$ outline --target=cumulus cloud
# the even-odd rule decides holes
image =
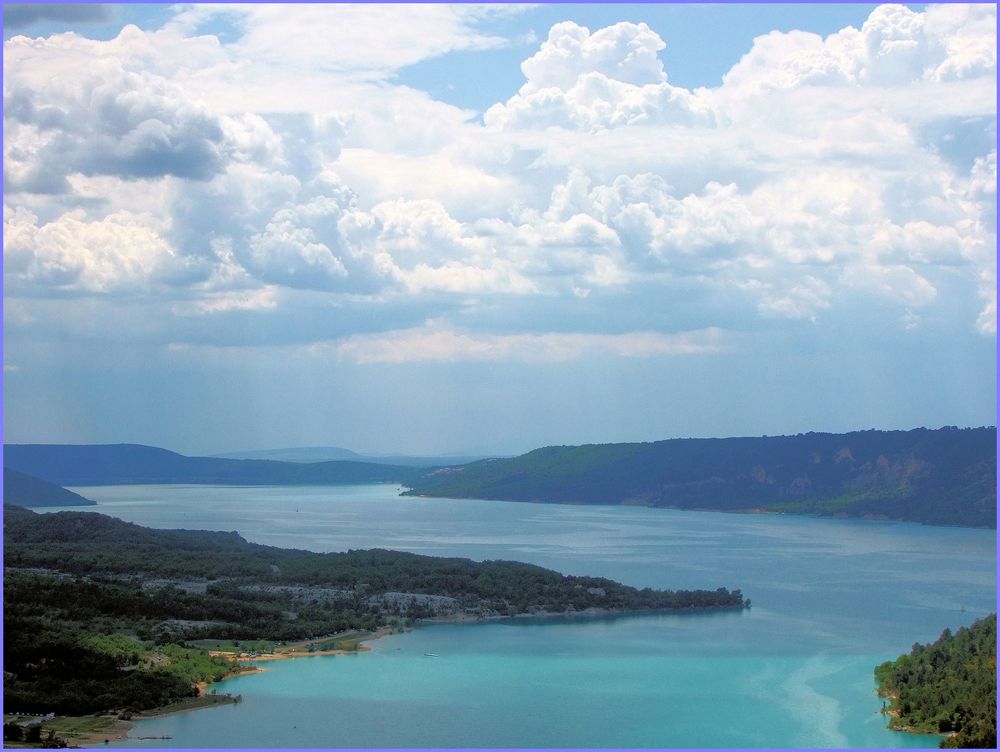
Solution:
[[[66,176],[73,174],[118,176],[129,180],[169,176],[204,181],[221,172],[229,160],[258,158],[274,140],[265,122],[257,116],[230,117],[215,113],[204,103],[188,96],[184,89],[164,76],[136,68],[136,47],[145,48],[147,40],[142,31],[130,26],[111,42],[82,41],[67,33],[39,41],[17,36],[6,43],[4,60],[5,174],[5,190],[49,193],[67,190]],[[57,69],[47,64],[54,58],[61,62]]]
[[[26,209],[4,207],[4,277],[12,284],[27,283],[33,286],[94,293],[132,292],[160,285],[186,286],[204,277],[208,270],[190,259],[178,258],[162,238],[163,227],[154,217],[117,211],[99,220],[88,220],[82,209],[68,212],[45,224]]]
[[[881,5],[873,11],[860,29],[849,27],[827,37],[800,31],[770,33],[755,40],[753,47],[724,77],[724,86],[744,90],[767,90],[839,85],[890,86],[922,81],[949,81],[988,75],[996,71],[995,9],[984,4],[930,6],[926,12],[913,11],[901,5]]]
[[[367,258],[382,276],[395,280],[398,286],[411,292],[440,291],[456,293],[529,293],[537,290],[534,284],[519,272],[516,264],[502,257],[489,237],[480,236],[472,228],[454,219],[440,203],[427,199],[419,201],[396,201],[379,203],[370,212],[355,211],[345,216],[339,226],[355,258]]]
[[[704,103],[686,89],[670,86],[657,53],[665,47],[663,40],[645,24],[619,23],[591,34],[587,28],[568,21],[554,25],[538,52],[521,65],[527,81],[516,95],[503,104],[494,105],[485,114],[486,125],[501,129],[522,129],[554,127],[595,131],[627,125],[671,122],[706,125],[712,118]]]
[[[277,313],[295,297],[364,306],[376,315],[388,301],[413,300],[413,320],[392,322],[392,335],[341,342],[344,357],[389,360],[391,350],[441,352],[447,358],[523,357],[534,350],[581,353],[667,352],[643,315],[691,308],[692,330],[730,321],[822,320],[864,300],[895,307],[902,326],[914,326],[932,311],[977,300],[966,327],[995,335],[995,7],[989,6],[878,7],[863,25],[824,37],[799,31],[760,36],[715,89],[690,90],[670,84],[661,59],[665,38],[645,23],[619,23],[594,31],[570,21],[557,24],[522,66],[525,82],[517,92],[487,110],[480,125],[471,114],[392,81],[400,67],[454,50],[482,50],[506,43],[482,28],[501,9],[466,6],[193,6],[178,7],[172,23],[155,33],[128,27],[110,41],[93,41],[69,33],[36,40],[16,36],[5,44],[5,266],[11,290],[64,295],[183,294],[170,309],[177,317]],[[624,301],[640,287],[655,300],[622,335],[485,335],[457,326],[413,327],[433,310],[548,303],[547,311],[584,311],[613,295]],[[226,42],[206,32],[211,21],[232,26]],[[694,306],[694,292],[718,308]]]

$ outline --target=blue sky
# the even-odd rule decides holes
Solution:
[[[284,446],[333,445],[380,453],[516,452],[547,444],[995,423],[996,25],[994,5],[574,5],[234,6],[223,5],[5,6],[4,429],[6,442],[141,442],[193,453]]]

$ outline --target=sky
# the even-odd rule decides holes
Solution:
[[[376,454],[517,453],[542,445],[996,424],[996,5],[263,5],[6,5],[4,11],[4,442],[145,443],[191,454],[296,446],[339,446]]]

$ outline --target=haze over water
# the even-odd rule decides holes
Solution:
[[[623,507],[582,507],[483,501],[400,498],[396,485],[340,487],[117,486],[74,489],[99,502],[93,510],[151,527],[232,530],[257,543],[322,551],[383,547],[425,554],[528,561],[566,573],[606,576],[640,588],[741,588],[754,604],[750,612],[506,621],[484,624],[427,626],[371,643],[371,654],[269,662],[264,673],[224,681],[217,691],[243,694],[243,703],[137,723],[132,736],[172,736],[168,739],[120,746],[523,746],[650,746],[936,747],[939,739],[887,731],[874,690],[873,666],[995,610],[995,531],[784,516],[750,516]]]

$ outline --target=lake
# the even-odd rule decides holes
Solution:
[[[432,625],[370,643],[372,653],[270,662],[263,673],[235,678],[217,685],[218,691],[243,694],[243,703],[138,722],[132,735],[173,737],[118,746],[236,747],[936,747],[939,739],[887,731],[871,673],[875,665],[996,610],[996,531],[771,515],[744,515],[621,507],[588,507],[399,497],[396,485],[342,487],[121,486],[73,488],[99,504],[90,509],[151,527],[234,530],[255,543],[322,551],[380,547],[426,554],[527,561],[566,573],[606,576],[640,588],[741,588],[754,604],[749,612],[532,620]]]

